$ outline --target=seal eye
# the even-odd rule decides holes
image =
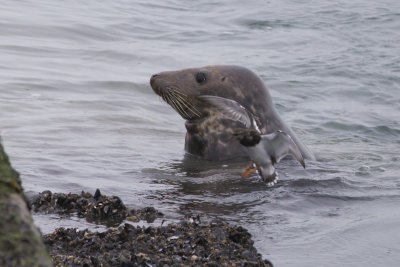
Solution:
[[[199,72],[198,74],[197,72],[196,79],[197,83],[201,84],[205,82],[206,80],[206,76],[203,72]]]

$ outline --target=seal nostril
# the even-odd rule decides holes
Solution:
[[[155,74],[151,76],[150,81],[151,86],[154,82],[156,78],[160,76],[159,74]]]

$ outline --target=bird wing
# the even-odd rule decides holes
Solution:
[[[251,119],[249,115],[247,110],[241,105],[237,102],[233,100],[216,96],[207,95],[203,95],[198,97],[200,99],[214,106],[227,118],[236,121],[238,121],[245,125],[246,128],[249,128],[251,125]]]
[[[270,134],[260,136],[265,148],[269,152],[267,153],[275,158],[276,163],[280,161],[284,157],[289,154],[294,156],[295,159],[299,161],[301,165],[305,168],[304,160],[300,150],[289,135],[281,131],[277,131]]]

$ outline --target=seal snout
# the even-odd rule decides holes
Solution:
[[[150,81],[150,85],[153,87],[154,84],[156,79],[161,75],[159,74],[155,74],[151,76]]]
[[[152,75],[150,79],[150,84],[153,90],[157,95],[162,96],[163,96],[165,90],[165,86],[162,81],[160,73],[159,73]]]
[[[182,91],[174,82],[169,79],[168,75],[164,75],[163,73],[159,73],[151,76],[150,80],[150,84],[154,92],[158,95],[168,104],[180,115],[186,120],[192,120],[198,118],[200,118],[202,114],[195,105],[193,97],[190,97],[184,93]]]

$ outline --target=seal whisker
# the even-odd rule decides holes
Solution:
[[[176,100],[182,105],[186,107],[189,111],[195,115],[195,116],[200,117],[201,113],[196,110],[192,104],[180,96],[178,95],[176,95]]]
[[[183,98],[176,94],[174,90],[173,92],[172,90],[171,95],[174,97],[175,101],[179,103],[181,105],[179,106],[184,106],[188,109],[190,110],[190,107],[185,104],[182,100],[183,100]]]
[[[162,91],[161,96],[165,102],[169,104],[175,111],[183,117],[185,118],[187,115],[183,113],[182,109],[181,109],[173,98],[172,94],[169,92],[167,93],[163,92]]]
[[[174,100],[171,95],[168,95],[169,101],[170,101],[170,105],[172,106],[174,110],[184,118],[188,117],[187,116],[187,114],[183,113],[183,111],[179,105]]]
[[[165,102],[169,104],[169,102],[167,98],[166,99],[166,94],[163,92],[161,92],[161,97]]]
[[[199,117],[201,116],[201,113],[195,108],[196,107],[181,95],[175,91],[171,92],[176,94],[175,95],[176,99],[190,111],[196,116]]]
[[[194,106],[194,105],[181,96],[180,95],[176,95],[178,101],[184,106],[192,113],[196,116],[199,117],[201,116],[201,114]]]
[[[189,111],[193,113],[197,116],[198,115],[194,113],[190,108],[190,107],[187,106],[183,101],[178,98],[175,98],[176,102],[182,107],[183,111],[185,106]],[[188,117],[191,118],[191,116]]]
[[[189,119],[191,118],[185,111],[181,104],[177,101],[176,97],[172,94],[167,95],[169,96],[172,103],[174,103],[174,107],[175,106],[178,113],[182,115],[185,119]]]
[[[176,105],[171,99],[170,95],[166,95],[166,101],[172,108],[178,112],[178,114],[180,114],[180,110],[176,107]]]
[[[188,108],[191,111],[198,117],[200,117],[201,113],[192,103],[185,98],[178,94],[177,96],[181,99]]]
[[[164,99],[166,103],[167,103],[175,110],[179,113],[179,109],[178,111],[174,104],[171,100],[169,95],[165,95],[165,99]]]
[[[172,90],[171,93],[172,93],[176,96],[182,98],[180,99],[185,99],[187,101],[186,99],[189,97],[187,95],[175,90]]]
[[[170,98],[172,102],[176,108],[178,112],[178,113],[182,115],[182,117],[186,117],[188,115],[186,114],[185,114],[181,106],[171,94],[170,97]]]
[[[199,118],[201,114],[201,113],[188,99],[187,95],[184,94],[180,92],[176,91],[173,91],[178,94],[178,96],[190,106],[193,113],[195,113]]]
[[[189,119],[190,119],[193,117],[188,114],[190,113],[187,113],[184,107],[183,108],[181,101],[180,103],[176,97],[175,100],[181,109],[187,117]]]
[[[187,95],[177,90],[174,89],[177,89],[172,87],[171,90],[172,88],[173,92],[182,96],[187,97]]]

